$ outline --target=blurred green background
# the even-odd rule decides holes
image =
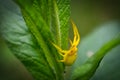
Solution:
[[[77,61],[75,63],[71,68],[69,74],[68,72],[68,76],[71,75],[73,70],[80,65],[81,65],[93,54],[105,43],[109,41],[120,34],[120,4],[119,0],[95,0],[71,0],[71,18],[72,18],[79,29],[79,30],[81,37],[81,42],[78,48],[79,48]],[[5,44],[2,44],[2,38],[0,41],[0,80],[32,80],[32,78],[20,61],[9,51]],[[111,51],[105,56],[95,74],[91,79],[92,80],[119,80],[120,72],[119,68],[120,66],[120,60],[119,62],[120,54],[120,46],[118,46]],[[20,12],[17,5],[12,2],[12,0],[0,0],[0,29],[2,28],[3,24],[9,25],[10,23],[7,22],[7,19],[9,19],[11,15],[17,15],[21,16]],[[70,34],[72,34],[72,29],[71,27]],[[66,79],[69,80],[70,80],[70,76]],[[5,53],[3,49],[7,49],[5,51]]]
[[[93,54],[105,43],[111,40],[111,39],[117,37],[115,36],[120,36],[120,1],[118,0],[72,0],[71,5],[71,16],[74,21],[79,28],[79,31],[81,35],[81,42],[79,46],[78,56],[77,60],[73,66],[72,65],[71,73],[76,68],[81,65]],[[119,80],[120,76],[120,69],[119,71],[120,63],[119,59],[120,55],[120,45],[112,50],[105,56],[95,74],[91,79],[92,80]]]
[[[82,37],[83,35],[83,37],[91,32],[94,28],[100,26],[98,25],[103,24],[110,21],[119,20],[120,18],[120,1],[118,0],[113,0],[115,1],[111,0],[71,0],[71,16],[72,18],[79,27],[79,30],[81,34]]]

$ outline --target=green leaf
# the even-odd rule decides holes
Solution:
[[[118,45],[120,45],[120,38],[119,37],[115,39],[114,39],[107,43],[97,52],[90,58],[81,66],[75,69],[73,73],[73,78],[72,76],[73,80],[80,80],[78,79],[83,80],[87,80],[91,78],[95,72],[99,65],[104,56],[106,55],[109,50],[110,52],[110,50]]]
[[[12,54],[8,48],[8,47],[5,42],[2,38],[0,34],[0,66],[1,64],[0,69],[1,73],[0,74],[0,80],[33,80],[32,76],[31,76],[21,62]]]
[[[3,14],[4,20],[1,25],[2,26],[1,29],[2,35],[5,39],[6,40],[8,45],[11,50],[17,57],[23,63],[27,69],[32,75],[36,80],[40,80],[38,79],[45,80],[63,80],[63,77],[64,67],[63,63],[58,63],[57,61],[60,57],[60,56],[54,47],[52,46],[51,41],[57,44],[63,48],[67,48],[68,44],[68,31],[69,27],[68,23],[70,15],[70,1],[68,0],[24,0],[15,0],[15,1],[20,7],[22,14],[23,17],[21,17],[21,13],[20,14],[18,7],[17,9],[18,13],[17,14],[12,12],[8,10],[3,10],[8,14]],[[15,3],[14,6],[16,7]],[[25,19],[25,23],[24,21]]]
[[[73,65],[72,70],[72,79],[75,80],[89,80],[93,75],[101,62],[101,61],[103,58],[108,52],[109,51],[116,46],[120,44],[120,38],[118,34],[119,34],[119,27],[118,23],[114,22],[109,22],[111,23],[107,23],[107,25],[102,25],[103,27],[95,29],[95,31],[91,34],[90,34],[85,38],[84,38],[79,46],[78,58],[77,59],[76,63]],[[90,54],[93,56],[90,57],[89,53]],[[114,53],[110,54],[113,55],[113,54]],[[92,55],[93,53],[94,55]]]

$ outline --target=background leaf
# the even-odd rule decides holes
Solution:
[[[120,31],[119,27],[119,23],[112,21],[114,22],[111,22],[101,25],[101,28],[97,28],[97,29],[93,31],[93,33],[88,35],[88,37],[87,37],[82,40],[80,45],[79,46],[78,56],[77,60],[73,66],[72,65],[72,69],[71,73],[74,75],[76,74],[73,74],[74,70],[76,70],[76,69],[87,61],[89,62],[89,59],[88,58],[96,52],[101,47],[106,43],[112,39],[117,38],[115,37],[119,36],[119,29]],[[120,53],[117,53],[120,51],[117,49],[116,48],[116,53],[117,51],[116,55]],[[101,70],[104,69],[104,65],[101,69]],[[114,53],[111,53],[110,55],[112,56]],[[91,73],[88,73],[89,76]],[[82,79],[82,75],[81,77],[80,80]],[[119,64],[119,63],[120,62],[116,63]],[[88,75],[84,76],[87,77],[87,76]],[[88,69],[87,67],[86,70]],[[110,53],[109,51],[108,55],[109,53]],[[82,74],[82,70],[81,73]]]
[[[24,1],[20,0],[16,0],[16,3],[20,6],[23,16],[24,17],[22,17],[18,7],[17,8],[15,11],[13,7],[12,6],[13,4],[14,7],[18,6],[11,2],[10,2],[12,5],[10,5],[12,8],[8,9],[10,7],[8,6],[6,9],[4,5],[1,5],[1,13],[2,15],[0,16],[4,19],[1,24],[1,31],[2,35],[6,41],[9,46],[9,47],[11,50],[17,57],[23,63],[27,69],[32,75],[36,80],[42,79],[43,80],[63,80],[63,75],[64,67],[63,63],[58,63],[57,60],[60,56],[59,55],[55,49],[51,44],[50,41],[54,42],[59,45],[63,47],[61,48],[67,48],[68,36],[68,22],[70,14],[69,10],[70,8],[69,4],[69,0],[63,1],[65,0],[28,0]],[[24,21],[25,19],[25,23]]]
[[[12,54],[8,48],[8,47],[5,43],[5,42],[0,35],[0,43],[1,41],[0,46],[0,80],[33,80],[32,76],[30,75],[26,69],[18,59]]]
[[[75,69],[73,73],[73,80],[79,80],[77,79],[83,80],[87,80],[91,78],[94,74],[97,68],[98,68],[101,61],[104,57],[106,53],[112,49],[113,48],[120,44],[120,38],[115,38],[117,39],[112,40],[106,44],[97,52],[90,58],[86,61],[88,62],[84,62],[86,63],[81,66]]]
[[[113,38],[119,34],[120,30],[120,10],[119,0],[111,1],[109,1],[109,4],[107,0],[105,0],[95,1],[83,0],[75,0],[71,1],[71,15],[74,20],[78,26],[77,26],[81,35],[81,42],[79,46],[80,50],[79,51],[79,62],[77,59],[78,64],[81,65],[88,59],[88,53],[90,53],[90,55],[96,52],[105,43],[109,41]],[[120,60],[119,62],[120,53],[119,55],[120,50],[120,46],[117,46],[117,47],[110,51],[103,59],[99,67],[96,72],[90,80],[119,80],[120,72],[119,68],[120,66]],[[73,67],[72,69],[74,69]],[[99,26],[100,25],[102,26]],[[111,27],[108,27],[109,26]],[[101,27],[103,28],[100,28]],[[96,28],[98,29],[95,29]]]

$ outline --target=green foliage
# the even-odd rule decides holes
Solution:
[[[86,37],[82,40],[80,45],[79,46],[78,57],[75,63],[72,67],[71,73],[70,76],[72,76],[70,80],[74,80],[72,79],[79,80],[87,80],[91,79],[92,75],[93,77],[95,73],[95,71],[97,74],[96,78],[99,78],[97,77],[101,75],[97,72],[96,71],[100,64],[101,64],[101,61],[103,61],[104,56],[108,55],[108,52],[111,56],[112,57],[109,57],[110,62],[114,56],[114,59],[115,57],[116,61],[115,63],[117,62],[117,59],[116,59],[115,54],[119,54],[119,50],[114,50],[117,52],[113,52],[110,54],[111,50],[118,45],[120,45],[120,36],[119,34],[120,28],[117,22],[115,21],[102,25],[100,28],[95,29],[94,32],[93,32]],[[100,74],[104,74],[104,72],[108,71],[104,69],[105,65],[105,61],[104,64],[102,68],[98,70],[104,71]],[[110,65],[106,67],[109,68],[109,67],[113,68],[116,67],[111,64],[111,62],[107,63],[106,61],[106,66],[107,64]],[[115,71],[114,72],[115,68],[113,71],[110,71],[116,73],[116,75],[118,75],[120,74]],[[119,63],[117,63],[118,65],[116,66],[119,66]],[[103,77],[105,77],[109,76],[107,75],[105,76]],[[91,80],[95,80],[97,79],[93,79]],[[106,56],[105,59],[107,58]],[[112,67],[110,66],[114,66]]]
[[[120,44],[120,37],[119,37],[115,39],[110,41],[110,42],[107,43],[98,51],[91,57],[81,66],[80,66],[74,70],[73,75],[72,76],[73,80],[87,80],[91,78],[95,72],[99,65],[101,61],[107,52],[109,51],[116,46]]]
[[[60,56],[53,46],[52,46],[50,42],[53,42],[57,44],[63,48],[67,48],[68,44],[68,30],[69,26],[68,23],[70,15],[70,11],[69,0],[63,1],[65,0],[24,0],[16,0],[15,2],[19,5],[24,19],[26,23],[26,26],[22,18],[17,14],[12,14],[11,18],[7,19],[7,23],[9,24],[3,24],[2,27],[2,35],[6,40],[8,45],[11,50],[21,61],[36,80],[40,80],[38,79],[45,80],[63,80],[64,64],[62,63],[58,63],[58,61],[57,61],[60,57]]]
[[[6,40],[7,45],[13,54],[23,63],[26,68],[32,75],[35,80],[64,80],[64,73],[65,67],[63,63],[59,63],[57,60],[61,58],[57,51],[56,50],[51,44],[51,42],[53,42],[58,45],[62,47],[62,49],[68,49],[68,31],[69,27],[70,7],[70,1],[68,0],[14,0],[20,8],[15,11],[11,12],[11,10],[4,10],[6,14],[7,15],[3,15],[4,19],[2,23],[0,28],[2,37]],[[109,51],[114,47],[120,44],[120,39],[118,35],[118,37],[114,39],[108,38],[110,39],[104,41],[106,42],[101,44],[103,47],[96,45],[95,41],[91,43],[92,40],[88,39],[95,35],[89,35],[88,37],[83,39],[84,41],[88,43],[84,45],[81,44],[85,42],[81,42],[80,46],[78,48],[78,56],[77,61],[73,64],[72,68],[71,73],[69,76],[70,80],[89,80],[94,74],[100,63],[103,58],[107,53]],[[91,57],[89,59],[82,55],[86,53],[84,52],[87,51],[85,47],[93,49],[97,47],[98,49],[95,50],[96,53]],[[101,35],[99,40],[97,40],[95,36],[93,40],[101,41]],[[108,29],[103,28],[102,32],[107,32],[106,30]],[[106,33],[102,33],[105,34],[105,37],[108,36]],[[90,46],[89,45],[93,44],[94,42],[94,45]],[[111,34],[110,34],[110,36],[115,36]],[[97,34],[96,34],[97,37],[99,35]]]

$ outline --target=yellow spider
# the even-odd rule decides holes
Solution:
[[[70,46],[69,50],[63,50],[58,46],[56,44],[52,43],[54,47],[58,50],[60,55],[63,56],[63,59],[58,61],[60,62],[64,62],[65,65],[68,66],[72,65],[76,59],[77,55],[77,49],[78,51],[77,47],[80,41],[80,36],[77,29],[75,23],[74,25],[73,21],[71,21],[73,29],[74,35],[73,43],[70,39],[71,48]]]

